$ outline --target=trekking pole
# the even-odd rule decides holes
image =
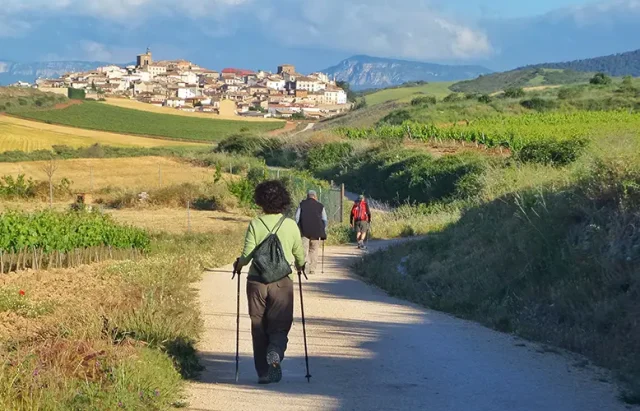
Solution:
[[[240,324],[240,300],[241,278],[241,270],[234,268],[233,273],[232,280],[237,276],[238,281],[237,282],[237,306],[236,329],[236,359],[235,380],[236,384],[239,380],[239,340],[240,336],[239,332]]]
[[[324,274],[324,267],[325,249],[325,240],[323,240],[322,243],[322,274]]]
[[[304,311],[303,294],[302,289],[302,278],[303,274],[306,280],[308,280],[307,276],[303,269],[298,270],[299,283],[300,297],[301,309],[301,313],[303,329],[303,333],[305,353],[306,373],[306,377],[309,383],[311,376],[309,370],[309,363],[307,343],[306,330],[305,316]]]

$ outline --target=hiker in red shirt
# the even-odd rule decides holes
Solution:
[[[354,204],[351,213],[350,222],[351,228],[356,230],[358,246],[359,250],[365,248],[364,243],[370,228],[371,218],[371,212],[365,198],[362,194]]]

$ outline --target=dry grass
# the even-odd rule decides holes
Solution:
[[[161,233],[180,234],[188,232],[189,227],[187,209],[180,209],[161,208],[159,209],[131,209],[111,210],[105,211],[109,214],[118,222],[146,229],[153,233]],[[250,220],[250,218],[235,212],[231,212],[190,210],[191,233],[215,233],[222,232],[241,227],[246,227]]]
[[[188,182],[197,183],[213,180],[214,170],[203,167],[195,167],[177,160],[160,157],[136,157],[134,158],[95,159],[77,159],[58,161],[58,168],[53,178],[57,181],[63,178],[68,178],[73,182],[72,187],[73,191],[89,192],[91,187],[91,175],[93,175],[93,187],[94,191],[109,187],[125,188],[133,190],[146,190],[159,187],[161,181],[163,186]],[[0,175],[16,175],[23,174],[36,180],[46,180],[46,176],[42,168],[43,162],[20,162],[16,163],[0,163]]]
[[[257,122],[274,121],[283,122],[281,120],[235,116],[227,116],[214,114],[195,112],[187,112],[167,107],[160,107],[134,100],[119,98],[107,98],[106,103],[113,106],[161,114],[165,114],[188,117],[195,117],[211,119],[232,120],[246,122]]]
[[[149,147],[197,145],[202,146],[198,143],[189,143],[140,137],[114,133],[88,130],[31,121],[18,118],[0,115],[0,152],[18,150],[28,152],[41,149],[51,149],[53,145],[65,145],[73,147],[83,147],[98,143],[106,145],[121,147]]]

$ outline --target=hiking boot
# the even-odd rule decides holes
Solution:
[[[267,362],[269,365],[268,377],[271,382],[277,383],[281,381],[282,377],[282,371],[280,363],[281,361],[279,354],[274,351],[270,351],[267,355]]]
[[[262,376],[264,377],[259,377],[258,383],[261,385],[264,385],[272,383],[269,377],[269,376]]]

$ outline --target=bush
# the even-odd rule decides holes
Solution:
[[[406,121],[411,120],[411,114],[406,110],[400,110],[392,112],[383,118],[379,123],[385,123],[391,125],[400,125]]]
[[[411,105],[414,106],[429,105],[433,105],[437,104],[437,100],[436,97],[432,96],[420,96],[422,97],[417,97],[413,99],[412,98]]]
[[[565,87],[560,89],[558,93],[558,98],[562,100],[568,100],[577,99],[581,97],[583,93],[583,88],[581,87]]]
[[[526,94],[523,88],[510,88],[506,90],[505,89],[504,96],[507,98],[512,98],[516,99],[519,98],[523,98]]]
[[[265,143],[264,139],[259,137],[240,134],[234,134],[223,140],[219,143],[216,149],[216,152],[221,153],[226,153],[250,156],[256,156],[262,152]]]
[[[307,153],[307,169],[314,173],[317,173],[327,169],[339,167],[349,163],[354,151],[353,146],[347,142],[334,142],[311,148]]]
[[[611,85],[612,81],[611,77],[610,77],[604,73],[596,73],[593,78],[590,79],[590,84],[595,85],[603,85],[601,86],[607,85]]]
[[[84,100],[86,96],[86,94],[85,90],[81,89],[68,88],[68,97],[69,99],[80,100]]]
[[[448,103],[453,103],[462,101],[466,98],[465,97],[463,94],[457,93],[451,93],[443,99],[443,102]]]
[[[527,109],[534,110],[539,112],[543,112],[550,111],[557,108],[558,104],[554,100],[544,99],[539,97],[535,97],[528,100],[521,101],[521,105]]]
[[[533,142],[527,144],[520,150],[516,154],[516,158],[522,162],[543,164],[547,165],[562,166],[567,165],[575,161],[584,151],[588,144],[588,140],[577,138],[559,141],[551,139]]]
[[[485,104],[490,104],[493,100],[491,96],[487,94],[485,94],[478,97],[478,102]]]

